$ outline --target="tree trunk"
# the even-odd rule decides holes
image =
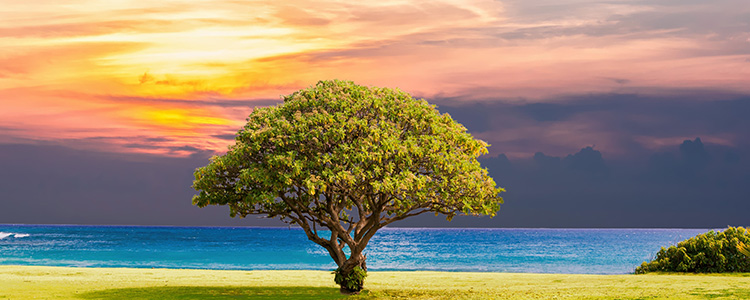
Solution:
[[[366,266],[366,256],[361,254],[353,256],[346,260],[336,271],[337,274],[335,280],[340,286],[340,293],[347,295],[356,295],[362,290],[367,269]],[[361,271],[355,270],[357,267],[361,268]]]

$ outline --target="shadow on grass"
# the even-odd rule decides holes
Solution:
[[[692,295],[705,297],[705,299],[713,299],[717,298],[728,299],[750,299],[750,289],[735,289],[737,288],[730,289],[711,291],[705,291],[703,288],[693,289],[694,292],[690,294]]]
[[[348,297],[344,295],[341,295],[338,288],[313,287],[201,287],[180,286],[176,287],[153,287],[133,288],[111,289],[86,293],[78,296],[83,299],[111,299],[115,300],[120,299],[152,299],[156,300],[187,299],[343,299]]]

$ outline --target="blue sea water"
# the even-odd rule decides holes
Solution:
[[[26,265],[96,267],[181,268],[243,270],[305,269],[316,270],[331,270],[336,267],[325,250],[307,239],[303,231],[297,228],[221,227],[176,227],[33,225],[0,225],[0,265]],[[384,228],[376,234],[366,249],[368,270],[415,270],[604,274],[619,274],[632,273],[635,267],[652,258],[659,249],[704,232],[710,229],[483,229],[449,228]]]

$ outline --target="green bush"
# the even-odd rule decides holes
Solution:
[[[341,286],[344,287],[350,291],[357,292],[361,290],[363,286],[365,278],[367,277],[366,271],[359,266],[355,266],[351,272],[346,276],[341,272],[341,268],[337,268],[333,273],[335,274],[334,281]]]
[[[636,274],[642,274],[650,272],[682,272],[705,273],[740,272],[750,272],[750,258],[741,253],[742,245],[750,243],[750,233],[744,227],[730,227],[722,232],[711,231],[680,242],[675,246],[667,248],[662,247],[653,260],[649,262],[644,262],[634,270]]]

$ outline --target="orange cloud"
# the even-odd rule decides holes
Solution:
[[[16,129],[3,132],[5,140],[54,140],[62,136],[74,139],[97,137],[173,137],[168,144],[154,142],[155,147],[120,147],[120,151],[143,151],[173,154],[180,145],[199,150],[222,151],[227,142],[220,138],[237,130],[254,103],[271,104],[274,99],[322,79],[348,79],[364,84],[397,87],[422,97],[452,97],[458,101],[498,99],[537,102],[562,94],[641,92],[686,87],[748,93],[750,35],[738,20],[750,11],[722,0],[712,4],[678,5],[658,0],[651,4],[610,1],[560,1],[553,6],[540,2],[474,0],[353,2],[319,1],[314,7],[300,1],[180,1],[167,3],[130,1],[94,3],[74,0],[63,3],[7,2],[0,14],[0,85],[0,127]],[[705,20],[701,26],[695,26],[691,20]]]

